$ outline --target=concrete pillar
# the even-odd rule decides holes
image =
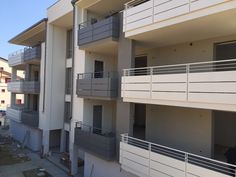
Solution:
[[[48,130],[43,130],[43,155],[47,155],[48,154],[50,149],[49,150],[50,142],[50,131]]]
[[[13,67],[12,70],[11,80],[14,81],[17,79],[17,69]]]
[[[28,81],[30,80],[31,72],[31,67],[28,63],[25,68],[25,80]]]
[[[29,105],[29,99],[30,99],[28,94],[24,94],[24,107],[25,109],[29,109],[30,108]]]
[[[61,131],[60,147],[60,152],[65,152],[66,148],[66,132],[63,128]]]
[[[78,173],[78,147],[73,143],[74,144],[70,144],[70,155],[71,167],[70,171],[71,169],[71,174],[74,175]]]
[[[84,117],[84,99],[82,98],[78,98],[76,94],[76,82],[77,74],[86,72],[85,70],[85,66],[86,52],[82,50],[79,50],[78,46],[77,45],[77,40],[74,41],[75,49],[75,54],[73,70],[74,72],[73,79],[73,97],[72,118],[71,123],[70,140],[69,149],[70,153],[71,167],[71,174],[73,175],[77,174],[78,170],[78,148],[79,147],[74,144],[74,135],[75,123],[79,121],[83,121]],[[76,6],[75,7],[75,24],[77,25],[87,20],[87,11]],[[79,38],[76,30],[74,31],[75,39]]]
[[[116,125],[117,145],[117,152],[119,152],[119,146],[120,134],[127,133],[131,134],[132,136],[133,128],[133,121],[134,113],[133,104],[129,103],[125,103],[123,102],[120,94],[121,94],[121,78],[123,74],[123,69],[130,68],[134,67],[135,49],[135,41],[129,39],[124,37],[124,33],[122,33],[122,29],[120,29],[121,32],[118,47],[118,59],[117,68],[120,76],[119,79],[119,100],[117,101],[116,114]],[[123,24],[122,20],[120,23]]]
[[[15,105],[16,101],[16,94],[15,93],[11,93],[11,106],[15,106],[16,104]]]

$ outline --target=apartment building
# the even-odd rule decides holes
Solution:
[[[48,19],[44,21],[44,40],[40,40],[44,46],[41,51],[39,105],[38,111],[39,119],[39,126],[23,128],[38,133],[38,139],[34,138],[43,148],[44,155],[59,146],[61,152],[70,152],[70,172],[75,176],[78,171],[78,159],[84,159],[84,176],[107,177],[136,177],[166,177],[170,176],[179,177],[185,176],[192,177],[224,177],[235,176],[235,162],[225,156],[236,146],[235,137],[236,108],[235,95],[236,36],[234,18],[236,14],[236,0],[204,0],[193,1],[185,0],[181,1],[171,0],[122,0],[118,1],[102,0],[73,0],[72,4],[66,0],[60,0],[48,8]],[[32,35],[30,40],[25,40],[30,31],[38,28],[39,23],[20,34],[19,39],[11,40],[16,44],[34,47],[36,44],[25,43],[33,40],[37,35]],[[13,125],[24,126],[24,122],[17,122],[12,119]],[[27,76],[27,62],[22,62]],[[12,90],[12,98],[18,92]],[[26,91],[22,94],[29,95]],[[18,63],[15,67],[19,68]]]
[[[5,124],[9,122],[8,121],[6,118],[5,120],[5,112],[8,106],[9,108],[11,100],[11,95],[7,88],[7,83],[11,81],[11,69],[8,64],[8,60],[0,57],[0,102],[0,111],[4,111],[2,113],[2,115],[4,115],[1,119],[0,117],[0,126]],[[22,97],[24,96],[20,95],[15,98],[19,101],[17,102],[22,102],[24,98]],[[21,71],[17,76],[19,79],[23,77],[23,73]]]
[[[7,107],[10,103],[10,94],[7,90],[7,84],[10,80],[11,76],[11,70],[9,66],[8,65],[8,61],[5,59],[0,57],[0,110],[1,110],[5,111]]]
[[[59,1],[47,9],[47,18],[43,19],[34,24],[10,40],[10,43],[23,46],[22,50],[13,53],[9,55],[8,62],[9,66],[12,67],[12,80],[8,84],[8,89],[11,93],[11,104],[7,111],[7,116],[10,120],[10,131],[13,137],[24,145],[34,151],[40,151],[43,155],[47,156],[53,152],[69,152],[69,134],[71,114],[71,84],[72,50],[73,9],[71,3],[67,1]],[[24,78],[19,78],[15,76],[23,71],[25,74]],[[24,95],[24,102],[17,99],[19,95]]]
[[[74,74],[74,95],[72,121],[71,126],[75,125],[75,133],[72,133],[71,139],[74,143],[74,151],[71,151],[71,157],[77,157],[77,149],[84,151],[85,171],[85,176],[141,176],[199,176],[203,177],[216,176],[235,176],[235,167],[230,160],[225,157],[225,152],[236,144],[235,139],[235,78],[236,36],[234,19],[236,11],[236,1],[232,0],[206,1],[170,1],[150,0],[116,1],[111,3],[106,0],[94,1],[79,0],[75,2],[75,31]]]

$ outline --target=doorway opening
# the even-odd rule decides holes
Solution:
[[[134,117],[133,132],[133,136],[136,138],[145,140],[146,136],[146,105],[144,104],[135,104],[134,107]]]

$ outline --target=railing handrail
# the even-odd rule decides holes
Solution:
[[[126,10],[128,8],[136,5],[143,2],[149,1],[151,0],[132,0],[124,4]]]
[[[25,51],[33,49],[38,50],[40,50],[41,46],[39,44],[38,46],[30,47],[25,47],[22,49],[20,49],[16,51],[9,54],[8,57],[14,57],[12,56],[22,55],[23,56]]]
[[[85,124],[81,121],[79,121],[75,123],[77,125],[74,127],[78,128],[82,128],[85,127],[89,128],[89,132],[92,133],[93,130],[96,130],[101,131],[102,135],[107,134],[112,135],[110,134],[115,134],[111,131],[109,131],[107,130],[102,128],[98,128],[87,124]]]
[[[100,72],[94,72],[80,73],[77,74],[77,75],[79,79],[81,75],[82,77],[87,76],[91,76],[91,78],[94,78],[94,75],[98,74],[102,74],[104,75],[100,78],[110,78],[117,77],[118,73],[117,71],[102,71]]]
[[[128,144],[126,143],[129,143],[124,140],[125,138],[130,139],[135,141],[144,143],[148,145],[149,146],[155,146],[165,149],[180,153],[184,154],[188,156],[192,156],[197,158],[207,160],[209,163],[209,161],[228,166],[235,168],[236,168],[236,165],[231,164],[216,160],[205,157],[198,155],[183,151],[172,148],[165,146],[153,143],[143,140],[132,137],[130,137],[127,133],[125,134],[121,134],[121,140],[122,142]],[[141,146],[136,146],[139,147]],[[149,150],[148,148],[147,150]],[[222,168],[224,168],[223,166]],[[216,164],[215,165],[216,167]]]
[[[174,66],[177,70],[178,69],[177,67],[190,67],[191,70],[191,67],[197,67],[197,65],[205,65],[205,67],[210,67],[206,64],[210,64],[212,68],[213,66],[214,68],[214,65],[219,63],[219,64],[218,66],[223,65],[225,64],[220,64],[221,63],[226,63],[226,64],[232,62],[236,62],[236,59],[229,59],[227,60],[220,60],[214,61],[198,62],[189,63],[179,64],[168,65],[156,66],[147,67],[135,68],[123,69],[123,73],[125,74],[127,72],[131,71],[146,70],[146,71],[151,70],[157,69],[174,68]],[[200,66],[198,68],[202,67],[204,66]],[[229,66],[233,66],[231,65],[229,64]],[[225,69],[224,67],[223,69]]]
[[[26,83],[37,83],[35,84],[40,83],[40,81],[30,80],[21,79],[19,80],[12,80],[8,83],[21,83],[19,82]]]
[[[8,58],[19,55],[19,54],[23,55],[24,51],[24,49],[20,49],[16,51],[9,54],[8,57]]]

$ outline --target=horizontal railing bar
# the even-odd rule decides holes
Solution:
[[[97,130],[101,131],[102,134],[109,134],[113,132],[107,130],[95,127],[85,124],[81,121],[74,123],[76,124],[76,128],[81,128],[86,127],[90,129],[88,130]]]
[[[143,69],[156,69],[163,68],[172,67],[187,66],[189,65],[190,67],[194,65],[204,64],[208,64],[227,62],[236,61],[236,59],[228,59],[230,60],[225,60],[221,61],[223,60],[215,61],[199,62],[190,63],[180,64],[168,65],[158,66],[148,67],[136,68],[124,69],[124,71],[138,70]]]

